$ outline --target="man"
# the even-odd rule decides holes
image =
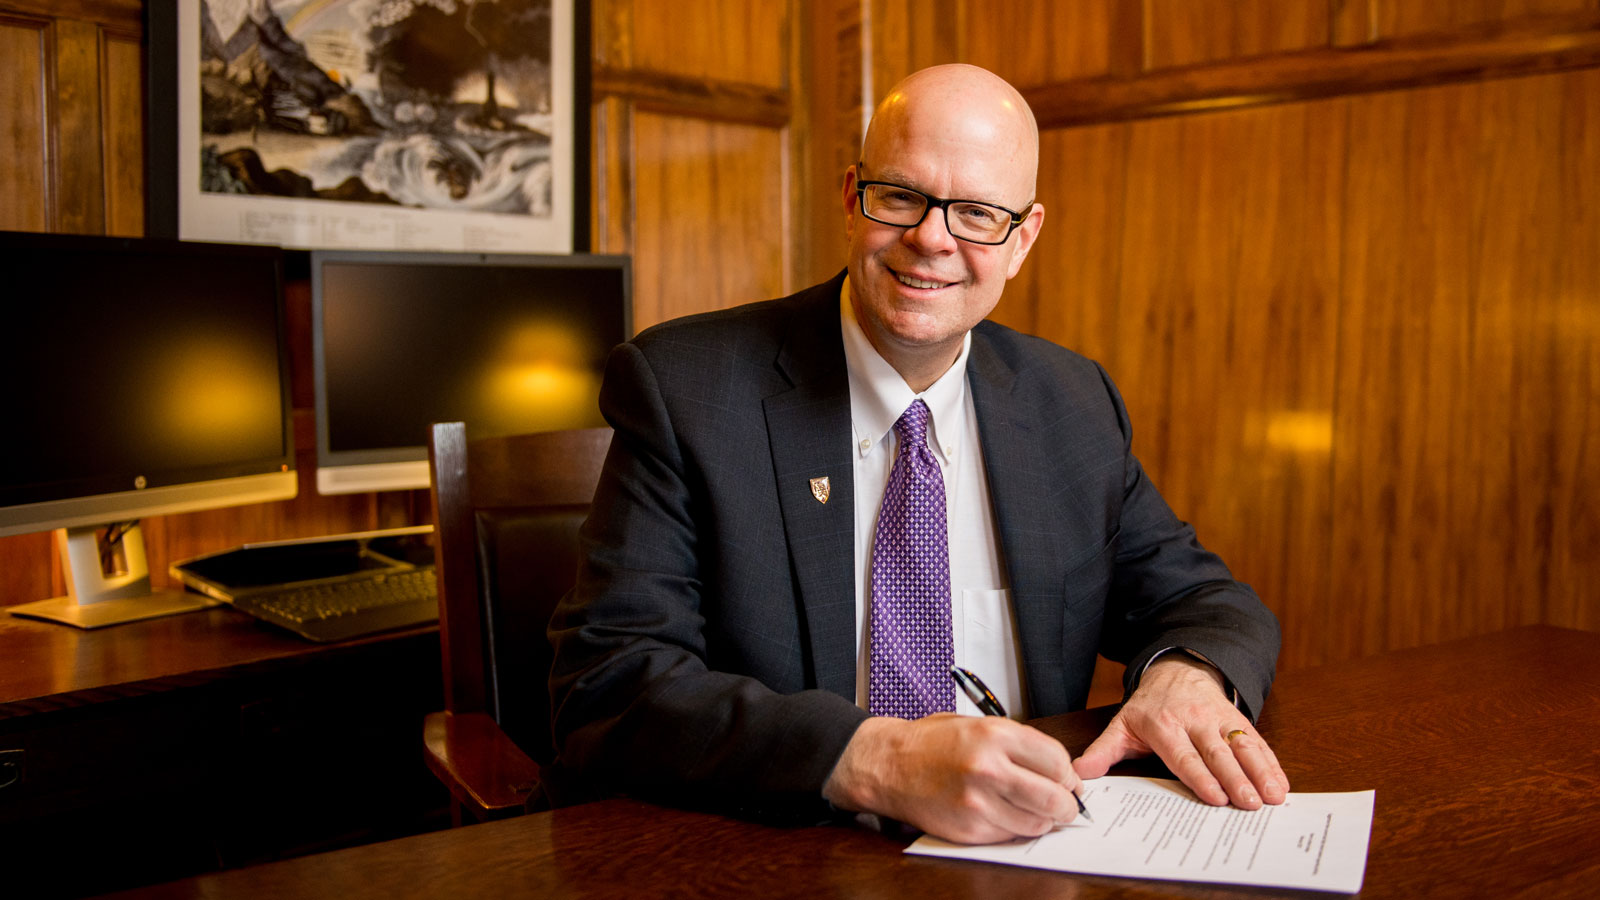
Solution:
[[[1039,834],[1077,814],[1072,792],[1122,758],[1154,752],[1207,803],[1281,803],[1289,783],[1251,723],[1269,687],[1279,639],[1276,620],[1172,514],[1129,451],[1131,434],[1120,398],[1099,366],[1057,346],[983,321],[1037,239],[1045,209],[1033,201],[1038,154],[1037,126],[1020,94],[994,75],[970,66],[939,66],[909,76],[879,105],[843,191],[850,256],[846,274],[788,298],[665,323],[613,352],[600,403],[616,435],[584,534],[587,562],[550,626],[557,657],[551,683],[559,772],[597,787],[770,818],[820,818],[839,811],[877,813],[956,841],[985,842]],[[1128,663],[1128,700],[1108,728],[1074,763],[1058,742],[1009,718],[922,713],[955,708],[944,680],[949,661],[979,670],[1019,719],[1082,707],[1097,652]]]

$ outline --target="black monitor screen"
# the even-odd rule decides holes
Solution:
[[[631,314],[630,275],[627,257],[446,254],[392,254],[330,251],[312,255],[314,336],[317,370],[319,490],[339,492],[326,476],[335,468],[425,460],[428,429],[433,422],[464,421],[472,437],[601,426],[597,394],[609,350],[629,337]],[[382,484],[357,480],[355,490],[426,485],[424,464],[420,482]]]
[[[281,254],[277,249],[96,237],[0,234],[0,261],[6,273],[6,326],[0,330],[0,382],[8,385],[6,439],[0,442],[0,506],[277,471],[292,464],[280,322]]]

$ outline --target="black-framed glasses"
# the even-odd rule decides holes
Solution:
[[[1024,220],[1034,204],[1030,201],[1022,213],[998,205],[968,200],[939,198],[905,186],[888,182],[865,180],[856,183],[859,207],[868,219],[891,226],[910,228],[920,224],[932,208],[943,209],[947,229],[952,236],[968,242],[985,245],[1003,244]]]

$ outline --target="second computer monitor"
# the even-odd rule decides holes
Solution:
[[[606,359],[613,346],[631,337],[631,270],[628,256],[581,254],[560,256],[320,251],[311,254],[318,492],[328,494],[427,487],[426,440],[431,422],[464,421],[472,437],[601,426],[597,397]]]

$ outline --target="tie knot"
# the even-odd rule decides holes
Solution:
[[[923,443],[926,439],[930,413],[924,401],[917,398],[905,411],[895,424],[894,429],[903,446],[913,446]]]

